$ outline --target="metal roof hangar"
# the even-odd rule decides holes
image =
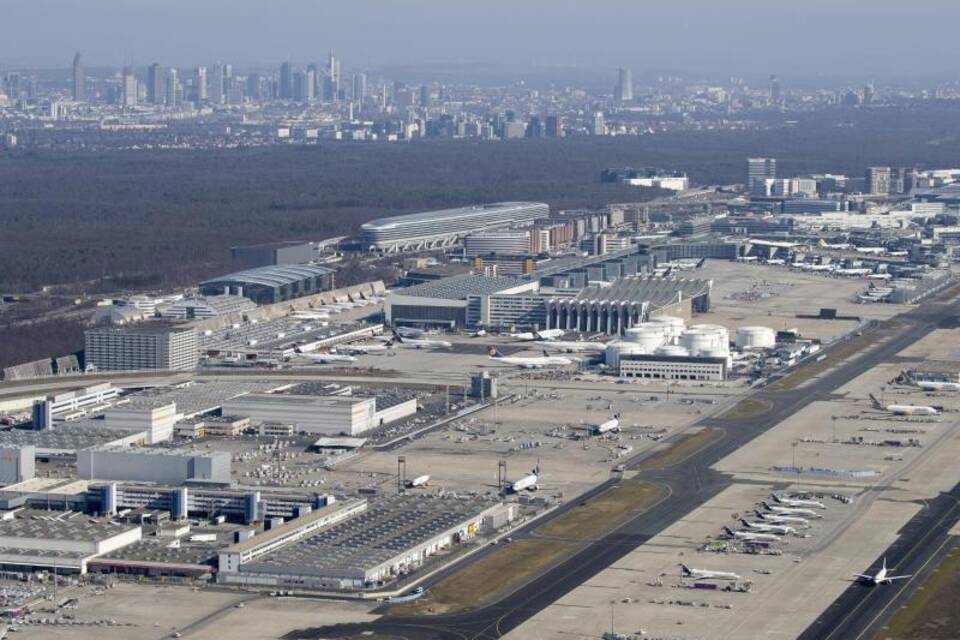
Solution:
[[[251,269],[230,274],[200,283],[200,292],[204,295],[232,294],[244,296],[261,305],[279,302],[334,289],[334,270],[323,266],[306,264],[271,266]]]

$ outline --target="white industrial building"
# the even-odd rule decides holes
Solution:
[[[32,479],[35,473],[35,464],[36,448],[32,445],[24,445],[22,446],[0,446],[0,485],[10,485]]]
[[[243,313],[257,309],[257,304],[248,298],[240,295],[211,295],[184,299],[158,307],[157,312],[161,317],[176,320],[183,320],[206,319],[220,317],[238,313]]]
[[[155,449],[120,447],[96,447],[77,451],[77,475],[82,479],[115,480],[178,485],[188,482],[226,484],[231,483],[231,457],[228,452],[218,451]]]
[[[295,425],[296,430],[311,433],[327,435],[356,435],[415,413],[417,409],[416,399],[411,399],[388,407],[378,413],[375,398],[364,398],[348,396],[327,396],[253,393],[224,401],[223,415],[245,416],[256,422],[269,422]]]
[[[488,231],[469,234],[464,240],[464,253],[466,257],[473,257],[493,254],[504,255],[528,255],[530,251],[530,232],[525,230],[506,230],[504,231]]]
[[[131,398],[115,405],[104,411],[103,427],[107,429],[130,430],[141,431],[147,433],[147,444],[154,444],[168,440],[173,436],[174,426],[179,418],[176,403],[159,401],[145,398]]]
[[[682,381],[722,381],[726,379],[727,371],[727,359],[722,357],[698,357],[649,354],[627,354],[619,357],[618,364],[620,377],[631,378]]]
[[[83,574],[87,572],[87,562],[96,557],[124,547],[141,539],[142,531],[139,525],[130,525],[91,520],[87,515],[77,512],[61,512],[51,513],[39,512],[28,516],[0,521],[0,568],[18,571],[44,569]]]

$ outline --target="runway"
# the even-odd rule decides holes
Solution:
[[[664,485],[670,490],[670,497],[598,540],[588,544],[572,557],[542,573],[526,585],[498,602],[461,614],[411,618],[393,618],[386,616],[372,623],[301,630],[288,634],[288,638],[341,638],[368,632],[411,639],[438,640],[470,638],[476,640],[499,638],[621,558],[732,484],[728,476],[709,469],[713,464],[811,403],[827,397],[846,383],[879,364],[895,359],[896,354],[936,329],[955,327],[960,303],[938,303],[934,302],[874,326],[864,333],[874,338],[871,349],[834,366],[799,389],[779,390],[775,387],[762,388],[750,397],[768,403],[769,409],[746,419],[708,418],[698,424],[720,428],[724,435],[713,441],[675,467],[639,473],[639,478]],[[830,608],[842,616],[855,605],[856,611],[846,623],[850,629],[869,620],[884,606],[883,598],[876,596],[856,605],[844,601]],[[903,571],[920,562],[924,554],[917,553],[907,556],[906,552],[920,544],[927,545],[926,538],[913,544],[901,538],[902,552],[891,550],[890,563],[904,561]],[[934,502],[945,514],[949,514],[949,503]],[[454,567],[429,582],[434,584],[459,567]],[[930,527],[919,525],[910,530],[919,535]],[[593,495],[609,487],[612,480],[592,490]],[[921,513],[930,518],[940,512],[932,508]],[[834,638],[857,636],[844,634]],[[552,517],[564,512],[560,508]]]

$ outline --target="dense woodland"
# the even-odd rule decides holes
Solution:
[[[499,200],[543,200],[555,208],[587,207],[648,198],[652,195],[630,187],[599,183],[599,171],[610,166],[656,166],[687,171],[695,184],[743,182],[747,155],[769,155],[778,158],[780,175],[828,171],[860,176],[868,164],[932,167],[960,165],[960,109],[940,102],[904,109],[840,110],[792,116],[797,123],[756,131],[702,131],[639,137],[583,137],[502,142],[422,141],[406,144],[323,143],[314,147],[282,147],[212,151],[137,151],[65,154],[20,152],[0,157],[0,292],[33,291],[45,284],[72,284],[77,291],[100,292],[190,285],[230,269],[229,248],[234,245],[284,239],[314,239],[351,233],[367,219],[413,211]],[[78,326],[64,327],[64,347],[45,344],[15,358],[5,357],[2,346],[33,339],[0,327],[0,363],[64,353],[77,342]],[[363,279],[364,273],[344,273],[341,282]]]
[[[544,200],[556,208],[580,207],[644,198],[635,188],[598,183],[599,172],[607,166],[650,165],[687,170],[695,184],[742,182],[745,156],[763,154],[779,158],[781,172],[832,171],[860,175],[867,164],[938,166],[957,164],[960,147],[960,109],[931,105],[908,110],[842,111],[797,116],[797,125],[754,132],[709,131],[641,137],[544,139],[503,142],[425,141],[408,144],[325,143],[315,147],[284,147],[215,151],[143,151],[61,154],[31,153],[0,157],[0,291],[32,290],[43,284],[78,282],[89,290],[186,285],[229,268],[229,246],[280,239],[316,239],[353,232],[363,220],[417,210],[509,199]]]

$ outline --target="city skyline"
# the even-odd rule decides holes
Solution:
[[[158,61],[175,68],[226,59],[238,66],[258,66],[273,60],[312,60],[331,47],[356,65],[442,65],[475,64],[594,68],[629,66],[637,73],[649,69],[704,72],[801,74],[826,77],[855,73],[885,76],[951,74],[949,59],[960,55],[960,48],[950,31],[951,18],[960,18],[960,8],[940,0],[929,0],[909,6],[883,6],[865,13],[853,2],[826,3],[819,0],[786,10],[744,1],[725,3],[722,12],[710,5],[675,8],[630,6],[608,1],[586,7],[563,2],[544,18],[540,1],[509,7],[511,20],[502,20],[507,4],[443,8],[422,0],[403,4],[403,9],[375,0],[318,5],[292,0],[273,4],[267,20],[253,3],[205,3],[198,7],[179,1],[168,2],[145,21],[139,10],[114,0],[98,0],[83,4],[13,0],[7,11],[18,18],[18,28],[0,43],[0,68],[62,68],[67,51],[83,50],[86,66],[145,66]],[[818,47],[782,37],[786,23],[791,31],[816,30]],[[901,29],[926,11],[938,18],[913,31]],[[465,40],[456,33],[460,24],[469,24],[474,37]],[[223,27],[212,33],[206,25],[215,20]],[[58,22],[52,29],[47,18],[56,13]],[[593,25],[588,34],[581,31],[586,20]],[[829,21],[822,17],[829,4]]]

